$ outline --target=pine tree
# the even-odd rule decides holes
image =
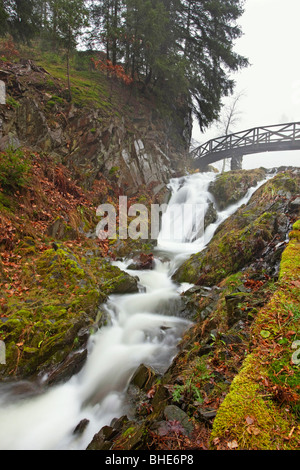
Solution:
[[[7,24],[8,14],[4,7],[4,3],[3,0],[0,0],[0,36],[4,36],[6,34],[8,26]]]
[[[7,23],[7,29],[14,39],[14,40],[29,43],[32,38],[36,35],[40,28],[40,18],[37,12],[37,0],[7,0],[3,2],[4,10],[8,16]]]
[[[241,36],[241,30],[235,22],[243,13],[242,0],[182,0],[178,12],[180,18],[178,22],[181,32],[182,53],[188,61],[187,71],[191,101],[194,113],[198,119],[201,129],[207,127],[213,120],[217,119],[221,108],[221,98],[231,93],[234,87],[234,82],[230,73],[248,65],[247,59],[233,52],[233,42]]]
[[[113,67],[123,66],[126,76],[130,75],[143,89],[155,94],[161,103],[165,104],[176,113],[182,107],[189,107],[197,118],[202,129],[218,118],[222,105],[222,98],[232,93],[235,85],[231,74],[248,64],[248,60],[233,51],[234,41],[241,36],[241,30],[236,22],[243,12],[243,0],[4,0],[0,0],[0,24],[12,34],[15,40],[27,41],[43,32],[43,37],[48,37],[55,51],[60,44],[66,49],[68,84],[70,93],[70,53],[75,48],[83,26],[90,26],[90,44],[105,49],[106,58]],[[86,23],[89,12],[91,21]]]
[[[56,22],[55,27],[55,31],[58,41],[66,49],[67,67],[68,88],[70,100],[72,99],[70,77],[70,57],[71,53],[76,47],[84,26],[87,26],[88,12],[84,0],[56,0],[57,16],[55,19]]]
[[[92,22],[90,36],[90,45],[102,48],[104,45],[107,59],[111,61],[113,65],[117,65],[117,60],[121,58],[120,51],[120,43],[122,35],[122,24],[123,0],[94,0],[90,8],[90,14]]]

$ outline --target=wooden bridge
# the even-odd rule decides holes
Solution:
[[[236,169],[234,163],[241,161],[243,156],[257,153],[281,151],[292,150],[300,150],[300,122],[292,122],[294,123],[281,124],[254,128],[210,140],[192,151],[192,155],[195,160],[195,167],[201,169],[212,163],[229,158],[232,158],[232,169]]]

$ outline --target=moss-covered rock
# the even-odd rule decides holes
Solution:
[[[194,255],[185,262],[177,271],[172,278],[176,281],[211,286],[216,284],[229,275],[237,272],[249,263],[261,257],[268,247],[275,239],[277,243],[285,241],[287,228],[290,222],[289,211],[289,202],[292,197],[297,194],[300,176],[287,173],[279,174],[262,186],[252,197],[248,204],[243,206],[219,227],[208,247],[200,253]]]
[[[211,434],[211,443],[214,448],[235,448],[239,450],[285,450],[293,448],[296,442],[295,438],[288,440],[287,438],[292,428],[292,422],[288,419],[285,411],[278,409],[270,399],[264,397],[264,387],[258,382],[267,377],[266,372],[257,359],[250,355],[245,362],[244,367],[234,380],[231,386],[230,391],[221,406],[214,421],[213,430]]]
[[[260,181],[264,179],[266,175],[266,170],[262,169],[248,170],[242,170],[227,172],[217,175],[216,180],[209,185],[209,190],[215,198],[219,210],[223,210],[242,199],[250,188],[256,186]]]
[[[39,254],[34,253],[34,264],[27,263],[29,258],[25,258],[22,270],[24,296],[22,300],[8,297],[5,306],[5,317],[1,318],[1,340],[5,341],[7,354],[6,365],[0,366],[0,378],[4,379],[9,377],[24,378],[38,375],[47,371],[57,369],[58,365],[64,363],[62,371],[66,369],[65,361],[70,353],[82,348],[86,343],[89,335],[80,335],[82,329],[92,333],[102,324],[99,307],[111,293],[122,293],[138,291],[137,280],[103,259],[96,250],[86,249],[82,246],[75,248],[73,252],[69,247],[63,244],[53,243],[54,247]],[[68,364],[68,371],[72,370],[72,365]],[[74,361],[78,360],[74,355]],[[78,362],[82,363],[81,357]]]
[[[234,448],[250,450],[292,450],[299,447],[300,439],[299,419],[300,413],[300,385],[299,365],[292,358],[292,342],[299,340],[299,310],[300,242],[299,237],[300,225],[298,220],[293,226],[289,243],[283,254],[279,278],[275,292],[266,306],[259,311],[252,328],[252,339],[253,349],[245,361],[242,369],[233,381],[228,394],[218,411],[211,436],[211,446],[216,449],[231,448],[234,442]]]

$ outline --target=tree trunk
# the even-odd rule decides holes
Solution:
[[[67,53],[67,76],[68,84],[69,100],[72,101],[71,85],[70,78],[70,48],[68,48]]]
[[[115,0],[114,5],[114,10],[113,29],[113,36],[112,55],[112,62],[114,66],[117,64],[117,37],[118,17],[118,0]]]

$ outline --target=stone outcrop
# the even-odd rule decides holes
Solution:
[[[6,103],[6,89],[5,82],[1,80],[0,81],[0,103],[1,105],[5,105]]]
[[[285,172],[279,173],[259,189],[252,197],[248,204],[241,207],[235,215],[225,221],[217,230],[209,246],[199,254],[195,254],[182,265],[173,276],[174,281],[194,283],[198,285],[213,286],[220,282],[225,276],[233,274],[256,260],[261,260],[265,267],[266,273],[272,275],[269,269],[276,269],[270,258],[277,259],[277,270],[281,254],[284,248],[289,227],[295,216],[295,212],[293,208],[296,204],[299,187],[299,171],[296,169]],[[219,205],[228,199],[225,192],[222,198],[222,190],[218,196]],[[227,180],[234,179],[235,173],[226,176]],[[216,190],[216,185],[211,188]]]
[[[183,117],[180,130],[177,123],[168,122],[153,109],[135,119],[119,113],[106,112],[96,107],[78,107],[74,104],[70,104],[64,97],[64,92],[59,81],[56,81],[56,95],[47,91],[49,77],[43,68],[27,64],[6,65],[6,70],[0,69],[0,78],[7,91],[6,105],[0,105],[0,122],[2,122],[2,137],[0,134],[0,149],[4,150],[9,146],[17,147],[21,145],[56,156],[71,169],[74,177],[87,188],[91,188],[100,173],[117,182],[127,194],[134,194],[137,187],[152,185],[154,189],[166,184],[170,178],[184,167],[191,131],[191,120]],[[51,82],[55,81],[51,76]]]
[[[266,177],[266,170],[259,168],[261,169],[249,170],[238,170],[230,172],[226,172],[218,175],[215,180],[210,185],[209,190],[214,197],[216,205],[219,210],[223,210],[231,205],[236,203],[244,197],[249,189],[255,186]]]

